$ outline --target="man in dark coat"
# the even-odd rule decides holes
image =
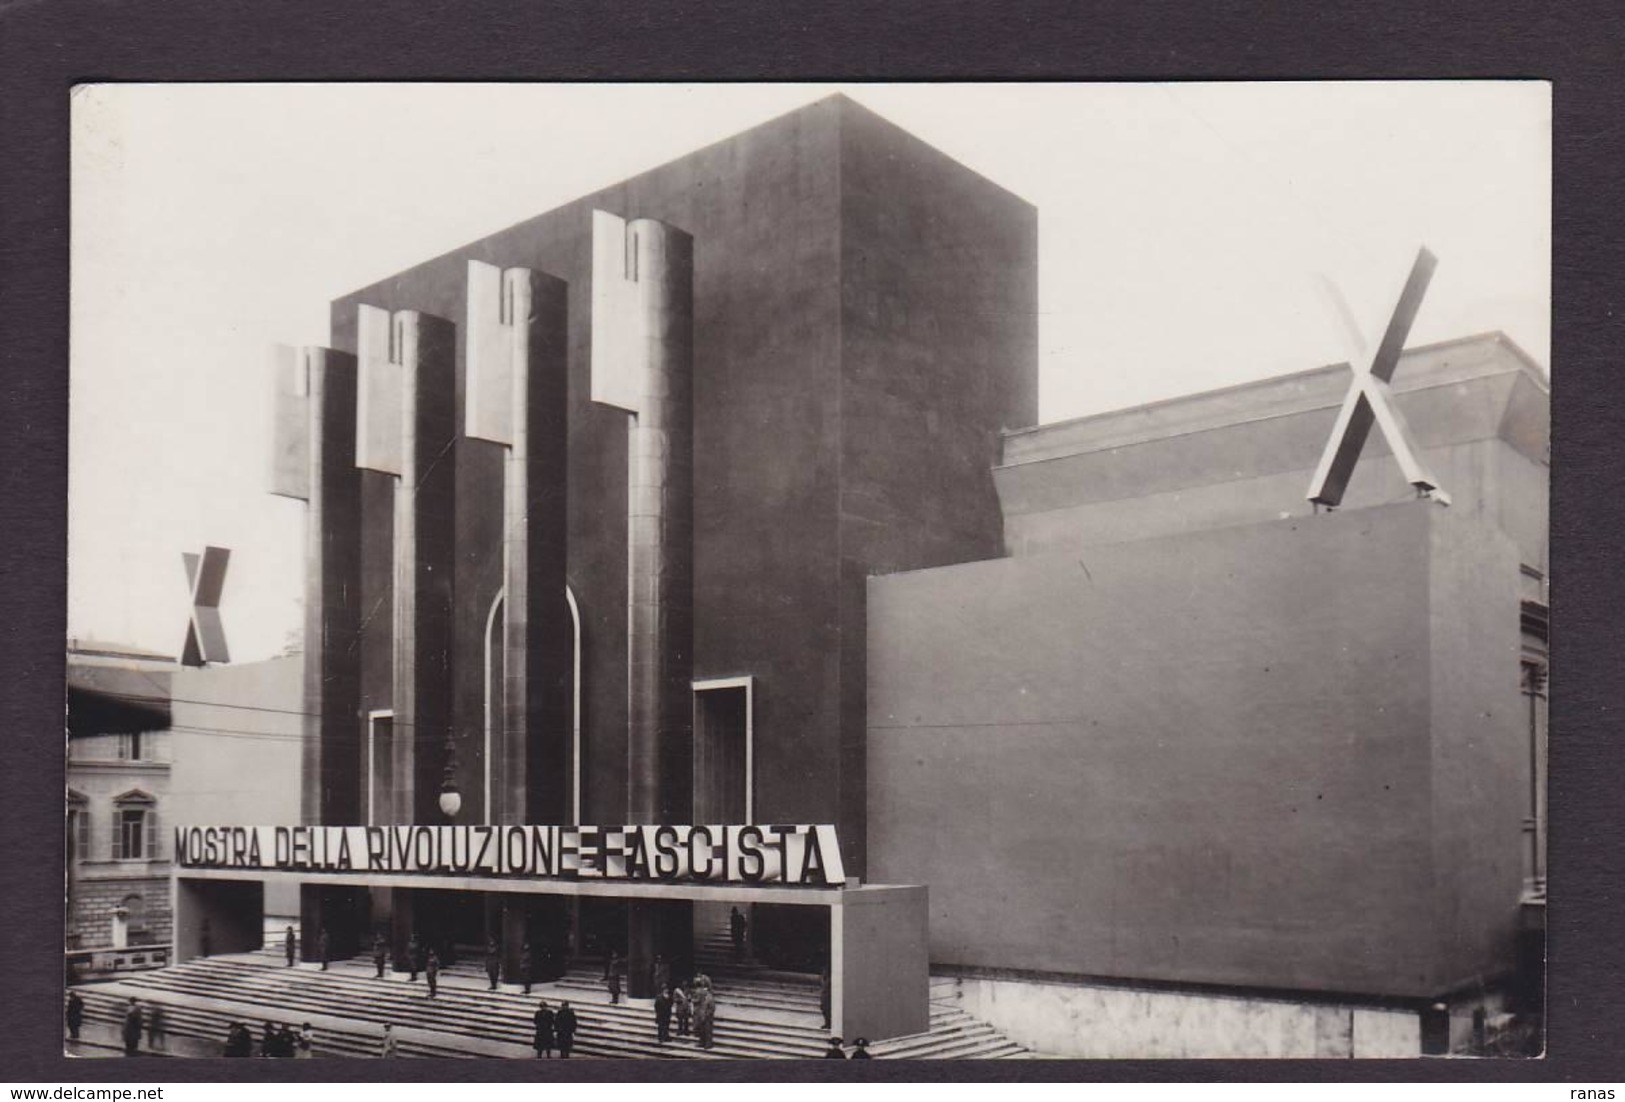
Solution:
[[[137,1055],[144,1024],[143,1013],[136,999],[131,997],[123,1024],[122,1034],[124,1045],[124,1055],[129,1056]]]
[[[149,1043],[149,1048],[153,1051],[157,1052],[166,1050],[167,1046],[166,1026],[163,1007],[161,1003],[155,1002],[147,1016],[147,1023]]]
[[[241,1043],[246,1037],[241,1023],[235,1021],[230,1024],[223,1048],[223,1057],[240,1057],[248,1055],[247,1049]]]
[[[440,959],[438,953],[431,948],[425,966],[425,973],[428,985],[428,994],[430,998],[435,997],[437,990],[437,981],[440,968]]]
[[[320,929],[318,941],[319,957],[322,971],[327,970],[330,958],[330,940],[328,932],[325,926]]]
[[[730,927],[730,933],[734,957],[738,958],[742,955],[745,941],[746,921],[744,917],[737,907],[732,907],[729,921]]]
[[[67,1002],[66,1011],[66,1023],[71,1039],[78,1040],[84,1016],[84,1005],[83,1001],[76,991],[70,991]]]
[[[375,934],[373,945],[373,959],[375,966],[376,974],[375,978],[383,979],[387,955],[387,949],[386,942],[381,932]]]
[[[538,1058],[550,1058],[555,1042],[555,1015],[544,999],[540,1004],[534,1016],[534,1031],[533,1044]]]
[[[423,970],[425,961],[422,944],[415,930],[411,935],[407,949],[408,964],[410,969],[410,981],[415,982],[419,972]]]
[[[295,964],[296,948],[296,936],[293,928],[290,924],[285,931],[284,943],[286,962],[287,967],[291,967]]]
[[[673,1009],[673,996],[669,986],[661,986],[656,993],[654,1001],[654,1011],[657,1028],[657,1042],[662,1045],[668,1042],[670,1034],[670,1028]]]
[[[612,958],[612,966],[607,978],[607,985],[611,998],[611,1005],[617,1005],[622,992],[622,980],[620,964],[618,958]]]
[[[842,1039],[838,1037],[832,1037],[829,1041],[829,1047],[823,1055],[824,1059],[838,1059],[843,1060],[847,1058],[842,1048]]]
[[[619,968],[620,960],[617,949],[611,948],[606,958],[603,973],[603,979],[607,982],[610,978]]]
[[[531,992],[533,976],[533,960],[531,946],[527,940],[522,946],[519,963],[519,980],[523,985],[524,994],[528,996]]]
[[[576,1016],[568,1001],[564,1001],[555,1019],[555,1026],[561,1058],[569,1058],[572,1050],[577,1026]]]
[[[494,939],[490,939],[487,946],[485,964],[489,982],[489,990],[493,991],[497,990],[501,966],[501,953],[497,943]]]

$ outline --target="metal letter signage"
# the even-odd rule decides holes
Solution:
[[[365,874],[371,873],[560,879],[761,884],[842,887],[846,880],[834,825],[658,825],[582,825],[177,827],[174,838],[175,861],[179,867]]]
[[[1307,496],[1312,503],[1335,507],[1340,503],[1374,421],[1380,426],[1408,483],[1448,505],[1449,499],[1420,459],[1418,449],[1403,418],[1393,404],[1390,384],[1404,345],[1437,264],[1435,256],[1423,246],[1416,259],[1378,346],[1365,362],[1352,365],[1353,377]]]
[[[208,545],[201,556],[190,553],[182,553],[192,599],[192,609],[180,663],[190,666],[230,662],[218,607],[230,551],[226,549]]]

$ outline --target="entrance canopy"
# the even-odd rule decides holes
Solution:
[[[329,884],[337,886],[479,891],[640,900],[691,901],[839,906],[882,893],[901,891],[925,891],[921,888],[886,885],[826,887],[762,884],[679,882],[655,882],[613,879],[570,879],[518,877],[506,878],[378,872],[363,873],[295,870],[186,868],[175,872],[178,879],[254,881],[264,883]]]

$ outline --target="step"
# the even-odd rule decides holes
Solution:
[[[374,1056],[378,1043],[377,1022],[386,1018],[396,1024],[403,1056],[530,1057],[531,1017],[537,1000],[570,998],[583,1024],[575,1048],[580,1055],[646,1059],[821,1058],[828,1036],[806,997],[775,995],[777,988],[722,990],[713,1050],[705,1051],[683,1037],[664,1047],[656,1044],[653,1011],[647,1000],[610,1006],[598,976],[578,970],[560,984],[538,984],[529,998],[508,987],[491,993],[481,968],[467,963],[443,973],[440,994],[434,1001],[403,977],[379,982],[369,959],[335,961],[327,971],[306,964],[289,970],[278,953],[254,952],[213,957],[123,978],[111,985],[85,985],[88,1018],[121,1024],[124,1003],[132,993],[146,1002],[163,1002],[170,1033],[221,1045],[229,1021],[313,1021],[322,1054]],[[957,1007],[932,1006],[929,1033],[875,1043],[876,1058],[1012,1058],[1026,1051]],[[758,1016],[769,1012],[797,1019],[788,1022]],[[755,1003],[780,1004],[768,1011]],[[572,978],[587,997],[578,997]]]
[[[534,1000],[512,995],[512,1016],[492,1017],[491,996],[486,992],[459,995],[455,987],[443,988],[441,996],[432,1002],[402,985],[400,994],[381,998],[372,979],[365,980],[366,991],[345,990],[347,985],[332,981],[332,974],[302,972],[300,988],[295,999],[287,988],[276,990],[219,977],[165,983],[162,988],[174,995],[230,997],[243,1006],[239,1017],[280,1020],[316,1013],[365,1017],[374,1020],[386,1015],[392,1020],[465,1036],[497,1038],[518,1046],[529,1046]],[[739,1056],[810,1055],[822,1050],[822,1030],[785,1033],[783,1028],[719,1017],[716,1032],[718,1048]],[[591,1033],[657,1054],[661,1051],[654,1041],[653,1011],[639,1008],[580,1005],[576,1007],[583,1020],[583,1035]],[[151,999],[160,988],[152,984],[143,991]]]

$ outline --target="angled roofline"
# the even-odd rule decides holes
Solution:
[[[1160,399],[1017,429],[1004,429],[1001,434],[1005,440],[1041,433],[1065,426],[1073,426],[1120,417],[1129,413],[1174,407],[1200,399],[1261,389],[1289,380],[1304,380],[1314,376],[1350,369],[1348,361],[1338,361],[1315,367]],[[1491,330],[1404,349],[1403,356],[1418,355],[1455,347],[1487,342],[1503,346],[1512,353],[1521,371],[1529,376],[1546,393],[1550,394],[1550,384],[1538,362],[1500,330]]]

